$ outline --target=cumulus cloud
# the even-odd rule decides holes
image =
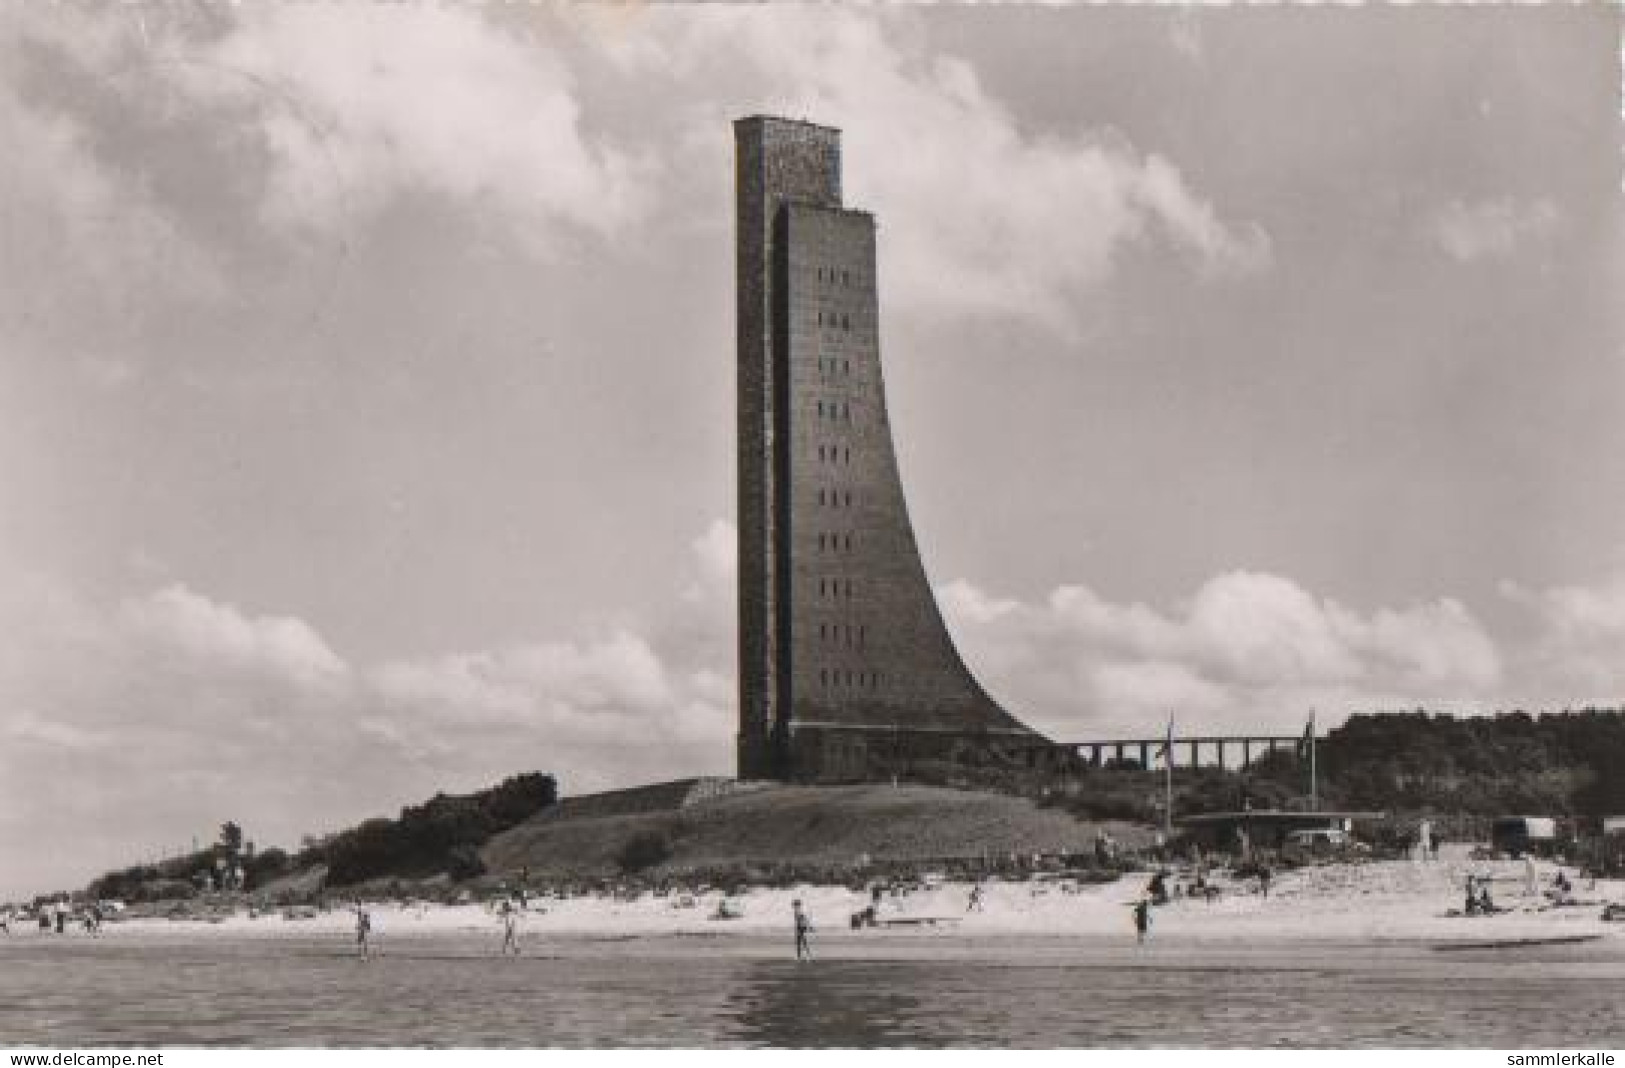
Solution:
[[[728,616],[682,602],[683,589],[702,588],[706,605],[728,605],[732,579],[717,548],[732,531],[721,523],[694,540],[693,575],[669,593],[672,619],[560,639],[364,664],[351,663],[309,622],[289,613],[249,611],[179,583],[104,604],[44,575],[22,575],[0,590],[0,625],[12,636],[0,657],[0,854],[30,857],[31,814],[52,810],[63,839],[77,843],[11,875],[30,884],[0,886],[0,896],[85,877],[230,818],[242,821],[261,842],[295,843],[304,832],[328,830],[444,790],[474,789],[526,769],[553,771],[569,793],[730,768],[733,690]]]
[[[15,207],[7,243],[31,270],[61,268],[63,278],[30,275],[31,294],[60,294],[66,306],[98,306],[128,291],[138,296],[111,310],[127,316],[161,314],[156,298],[166,292],[195,302],[222,296],[245,248],[268,236],[331,241],[413,196],[441,196],[475,220],[500,220],[500,231],[540,258],[555,257],[580,238],[613,239],[642,217],[654,200],[655,152],[611,143],[586,128],[574,75],[553,40],[514,33],[470,6],[277,5],[199,11],[175,8],[144,12],[137,17],[96,19],[60,6],[31,9],[0,23],[0,134],[10,149],[0,188]],[[125,127],[148,131],[162,148],[137,158],[119,149]],[[235,218],[188,202],[188,182],[211,185],[204,199],[231,201]]]
[[[1431,705],[1472,706],[1495,696],[1502,681],[1501,658],[1491,637],[1465,607],[1451,598],[1361,614],[1279,576],[1238,570],[1211,578],[1188,599],[1168,609],[1110,601],[1084,586],[1063,586],[1038,603],[990,597],[962,580],[941,590],[944,609],[991,689],[1060,736],[1104,729],[1146,729],[1171,711],[1194,725],[1236,729],[1287,728],[1313,706],[1337,716],[1359,707]]]
[[[343,212],[376,210],[406,191],[430,192],[494,209],[543,253],[572,231],[611,236],[642,215],[649,197],[647,156],[595,139],[585,129],[570,67],[544,42],[512,34],[474,8],[457,6],[269,5],[238,9],[236,22],[193,64],[176,66],[176,75],[194,95],[252,107],[273,162],[266,216],[279,223],[319,230]],[[222,80],[219,69],[240,72],[242,79]]]
[[[68,14],[19,39],[36,48],[40,36],[118,98],[114,109],[98,116],[67,100],[52,112],[0,99],[0,122],[9,122],[30,196],[58,206],[63,227],[95,225],[99,232],[64,248],[124,248],[149,273],[159,251],[199,279],[176,292],[218,290],[225,261],[265,234],[333,240],[422,195],[438,198],[542,258],[557,257],[585,238],[622,242],[663,218],[689,218],[708,204],[718,225],[727,217],[713,180],[699,196],[687,177],[727,167],[727,119],[749,109],[808,115],[846,128],[848,202],[876,210],[888,230],[882,253],[888,306],[922,318],[1020,317],[1066,334],[1079,328],[1080,306],[1130,249],[1162,250],[1206,278],[1252,272],[1270,264],[1270,239],[1255,224],[1227,220],[1172,159],[1140,150],[1121,133],[1104,127],[1045,133],[1024,129],[963,58],[929,49],[910,14],[832,9],[667,9],[622,18],[598,12],[515,15],[468,6],[276,5],[225,8],[202,19],[180,8],[75,34]],[[117,121],[136,120],[169,138],[190,161],[183,174],[212,158],[249,202],[227,241],[213,216],[190,233],[176,222],[191,209],[155,198],[142,162],[109,168],[84,147]],[[618,135],[603,117],[623,110],[630,96],[644,121]],[[219,145],[256,164],[229,166]],[[131,276],[115,257],[106,274]]]
[[[501,724],[534,726],[555,715],[645,715],[670,706],[674,696],[672,681],[657,654],[643,638],[622,631],[585,643],[564,642],[511,647],[496,651],[456,655],[427,662],[385,663],[376,674],[376,684],[390,703],[417,706],[442,721],[467,723],[483,718]]]
[[[600,38],[627,71],[653,71],[680,84],[725,77],[732,96],[760,110],[813,118],[845,129],[847,202],[877,211],[887,234],[881,253],[887,307],[953,321],[968,316],[1022,316],[1067,333],[1075,330],[1079,300],[1109,277],[1115,262],[1129,247],[1163,245],[1209,276],[1252,272],[1271,262],[1270,241],[1258,226],[1227,223],[1170,159],[1142,152],[1117,131],[1087,128],[1062,135],[1029,132],[983,85],[973,64],[950,54],[928,51],[906,15],[834,10],[687,9],[652,15],[635,34],[621,24]],[[705,109],[692,120],[720,126],[721,116]],[[719,138],[698,143],[713,153],[723,150]]]
[[[1519,652],[1529,677],[1541,680],[1541,691],[1527,695],[1531,704],[1544,701],[1573,706],[1617,706],[1625,702],[1625,574],[1618,574],[1589,586],[1569,585],[1533,590],[1508,580],[1500,584],[1501,595],[1531,612],[1536,624],[1534,641]]]
[[[296,687],[329,688],[342,682],[349,670],[315,630],[298,618],[279,616],[248,617],[233,606],[210,600],[179,584],[122,603],[118,621],[133,636],[153,650],[189,660],[212,662],[234,671],[250,671],[286,679]]]
[[[364,664],[351,663],[311,623],[287,612],[251,611],[178,582],[106,604],[38,575],[19,575],[0,592],[0,623],[13,638],[0,654],[0,850],[27,855],[31,814],[48,809],[75,844],[26,873],[31,885],[73,881],[228,818],[241,819],[262,842],[283,842],[395,808],[441,789],[469,789],[530,767],[553,770],[571,792],[729,769],[733,723],[732,526],[719,519],[692,541],[691,574],[673,583],[664,616],[560,638]],[[1172,711],[1186,729],[1295,730],[1310,707],[1329,725],[1350,711],[1425,706],[1467,711],[1609,702],[1625,683],[1616,652],[1625,645],[1625,578],[1538,590],[1503,583],[1504,597],[1525,609],[1536,636],[1507,655],[1468,607],[1450,597],[1360,612],[1278,575],[1240,570],[1217,575],[1171,606],[1112,600],[1083,585],[1063,585],[1037,601],[993,595],[962,579],[942,586],[938,596],[970,663],[1011,707],[1059,739],[1149,729]]]
[[[696,564],[696,576],[685,590],[685,598],[691,601],[699,601],[720,596],[731,601],[737,573],[738,540],[737,529],[732,522],[719,518],[712,521],[705,531],[690,544]]]
[[[115,166],[97,154],[100,132],[86,115],[37,100],[23,79],[41,60],[71,47],[88,63],[109,63],[113,54],[108,31],[63,13],[69,23],[40,17],[38,9],[25,9],[0,20],[0,143],[6,144],[7,162],[0,170],[0,195],[8,206],[5,243],[0,249],[0,312],[10,324],[75,325],[100,319],[119,322],[127,336],[181,304],[216,301],[226,291],[218,255],[187,233],[176,215],[140,176]],[[128,364],[100,355],[83,363],[84,370],[102,385],[122,385],[133,373]]]
[[[1470,202],[1454,200],[1439,210],[1427,221],[1425,228],[1428,235],[1444,252],[1460,262],[1506,259],[1527,245],[1547,239],[1556,231],[1560,218],[1558,210],[1551,201],[1544,198],[1523,202],[1507,197]]]

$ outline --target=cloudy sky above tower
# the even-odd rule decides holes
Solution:
[[[259,842],[280,843],[533,767],[557,772],[567,792],[731,769],[733,720],[733,467],[732,118],[769,111],[844,128],[847,200],[879,217],[883,354],[903,475],[926,563],[967,660],[1010,709],[1057,738],[1154,729],[1170,709],[1191,729],[1297,730],[1311,706],[1326,725],[1355,710],[1545,708],[1625,702],[1625,221],[1621,200],[1620,13],[1611,7],[1385,9],[378,6],[348,5],[9,5],[0,20],[0,897],[72,883],[240,821]]]

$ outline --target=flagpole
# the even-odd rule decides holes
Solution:
[[[1171,711],[1165,738],[1164,756],[1165,766],[1165,840],[1172,841],[1172,774],[1173,752],[1172,746],[1173,736],[1173,715]]]
[[[1312,810],[1318,811],[1318,782],[1316,756],[1315,712],[1312,707],[1309,722],[1310,745],[1309,749],[1311,772],[1311,806]]]

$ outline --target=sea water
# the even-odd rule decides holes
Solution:
[[[599,1047],[603,1046],[1322,1047],[1619,1047],[1625,1037],[1625,944],[1443,952],[1428,946],[1147,946],[1062,939],[1011,943],[943,937],[818,939],[813,963],[794,962],[786,940],[675,937],[532,940],[524,957],[502,958],[497,935],[385,940],[374,960],[359,962],[343,937],[243,938],[221,934],[126,939],[113,927],[105,937],[0,936],[0,1044],[55,1047],[102,1045]]]

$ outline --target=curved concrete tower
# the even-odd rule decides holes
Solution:
[[[740,777],[839,782],[889,777],[923,761],[1000,762],[1046,742],[992,701],[964,665],[940,616],[911,529],[887,419],[879,350],[874,219],[842,205],[839,130],[779,118],[753,117],[736,121],[739,567]]]

